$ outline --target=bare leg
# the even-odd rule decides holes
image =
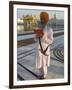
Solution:
[[[39,69],[40,73],[40,79],[43,79],[44,75],[43,67],[42,67]]]
[[[47,66],[46,64],[45,66],[43,66],[44,78],[47,78],[47,74],[48,73],[47,69],[48,71]]]

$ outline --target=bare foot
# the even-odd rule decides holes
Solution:
[[[48,79],[48,76],[45,76],[44,79]]]

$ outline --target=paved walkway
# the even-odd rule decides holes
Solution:
[[[36,69],[35,64],[35,50],[36,44],[35,43],[27,46],[25,46],[18,48],[17,53],[18,54],[17,59],[17,64],[18,62],[17,68],[18,80],[38,80],[39,78],[39,74],[40,74],[38,70]],[[54,40],[51,50],[51,64],[49,68],[48,66],[48,79],[63,78],[64,76],[64,64],[63,60],[64,62],[63,54],[64,56],[63,52],[64,54],[63,47],[63,36],[59,36],[61,37],[56,37]],[[56,51],[54,54],[54,49]],[[60,49],[61,46],[63,48]],[[59,48],[59,51],[58,49]],[[62,58],[59,58],[60,57]]]

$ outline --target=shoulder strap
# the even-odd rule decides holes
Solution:
[[[48,45],[44,51],[43,50],[41,43],[40,36],[39,38],[39,42],[41,50],[41,51],[45,56],[49,56],[45,54],[48,49],[49,46]]]
[[[39,42],[42,53],[43,53],[43,49],[41,43],[40,36],[39,38]]]

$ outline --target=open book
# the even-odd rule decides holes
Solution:
[[[38,37],[42,37],[44,34],[42,29],[38,28],[39,29],[33,29],[34,32]]]

